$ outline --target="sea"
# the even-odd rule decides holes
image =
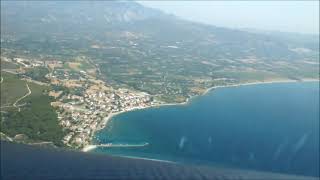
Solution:
[[[185,164],[226,167],[293,174],[319,177],[319,82],[291,82],[287,83],[273,83],[220,88],[215,89],[202,96],[197,96],[184,105],[177,105],[154,107],[122,113],[112,118],[105,128],[96,133],[93,142],[99,144],[113,143],[111,144],[134,145],[126,147],[99,147],[91,151],[98,153],[103,153],[116,156],[123,156],[139,158],[146,158]]]

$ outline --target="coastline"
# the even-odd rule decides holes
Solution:
[[[242,86],[255,85],[264,84],[283,83],[305,82],[320,82],[320,79],[304,79],[298,80],[284,79],[280,79],[278,80],[263,81],[249,82],[234,84],[225,85],[215,86],[209,88],[203,93],[199,95],[193,96],[189,98],[186,99],[186,101],[179,103],[167,103],[151,105],[149,106],[132,108],[128,110],[125,110],[117,112],[111,113],[100,122],[98,128],[94,130],[92,134],[92,138],[96,132],[106,127],[108,123],[113,117],[122,113],[143,109],[155,107],[167,106],[186,105],[191,102],[189,100],[195,97],[202,96],[215,89],[222,88],[235,87]],[[96,148],[98,146],[93,144],[89,144],[85,146],[82,149],[83,152],[88,152]]]
[[[225,85],[219,86],[215,86],[207,89],[202,95],[206,94],[212,90],[213,89],[221,88],[232,87],[244,86],[251,85],[266,84],[281,83],[285,83],[302,82],[315,82],[320,81],[319,79],[304,79],[298,80],[284,79],[280,79],[278,80],[262,81],[248,82],[236,84]]]
[[[92,138],[96,132],[106,127],[107,123],[112,119],[112,117],[125,112],[129,112],[127,111],[121,111],[117,112],[114,112],[109,114],[107,117],[103,118],[103,120],[99,123],[97,128],[92,132],[91,138],[92,140]],[[86,152],[87,152],[96,148],[98,146],[93,144],[87,144],[89,145],[84,146],[81,151]]]

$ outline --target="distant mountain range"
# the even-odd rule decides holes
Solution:
[[[24,1],[0,2],[3,6],[1,14],[3,15],[2,19],[7,27],[16,28],[14,25],[26,25],[25,29],[29,29],[33,31],[30,27],[45,26],[50,27],[54,25],[53,29],[49,28],[45,30],[51,30],[55,32],[61,28],[66,31],[71,26],[75,26],[79,28],[83,28],[86,26],[90,26],[96,28],[111,28],[109,27],[121,23],[130,23],[152,18],[165,16],[162,12],[154,9],[146,8],[139,4],[134,2],[112,1],[96,2],[98,1],[81,1],[77,2],[69,1],[64,2],[58,1],[36,2]]]
[[[271,33],[262,33],[258,34],[235,30],[199,24],[182,20],[170,15],[165,14],[158,10],[144,7],[136,2],[128,1],[106,1],[102,2],[92,1],[86,1],[76,2],[68,1],[64,2],[58,1],[54,2],[7,1],[3,1],[1,11],[1,28],[3,35],[14,33],[18,36],[28,36],[25,33],[35,34],[39,36],[44,35],[60,35],[64,36],[77,35],[96,35],[105,31],[112,30],[116,31],[121,30],[135,31],[147,35],[151,35],[158,40],[171,42],[178,41],[190,41],[197,40],[209,45],[207,47],[215,45],[227,45],[230,53],[237,51],[241,51],[246,55],[243,50],[254,48],[253,54],[267,56],[287,55],[294,56],[294,53],[288,49],[299,45],[317,52],[318,48],[318,39],[311,39],[307,36],[295,37],[290,36],[292,41],[284,42],[278,40],[279,34],[276,36],[267,36]],[[266,48],[272,50],[272,53],[267,52],[263,53]],[[279,35],[288,37],[288,34],[283,33]],[[222,52],[220,46],[217,51]]]

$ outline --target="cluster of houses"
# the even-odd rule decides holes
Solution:
[[[65,144],[73,147],[80,148],[88,145],[95,131],[105,125],[107,119],[112,113],[128,111],[130,110],[148,107],[156,104],[150,96],[150,95],[125,89],[112,89],[100,84],[96,84],[92,86],[99,87],[99,88],[89,88],[84,92],[82,96],[76,95],[65,95],[57,100],[59,101],[58,105],[60,109],[58,112],[58,116],[60,124],[66,131],[67,133],[63,140]]]
[[[51,73],[46,75],[53,87],[61,87],[56,89],[54,88],[49,92],[49,96],[54,97],[55,101],[50,104],[57,109],[59,123],[66,133],[62,141],[67,145],[77,148],[81,148],[89,144],[96,130],[105,126],[107,120],[113,113],[122,112],[153,106],[161,103],[154,100],[149,94],[126,89],[115,89],[109,86],[106,86],[104,82],[98,80],[94,77],[87,75],[85,71],[79,72],[72,72],[64,68],[63,63],[55,60],[49,61],[42,61],[19,58],[14,58],[12,59],[4,59],[13,63],[22,65],[22,67],[30,68],[40,66],[47,67],[52,70]]]

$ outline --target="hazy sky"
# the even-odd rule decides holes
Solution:
[[[163,11],[189,20],[201,22],[214,25],[235,28],[252,28],[264,30],[272,30],[288,32],[294,32],[319,34],[319,1],[138,1],[142,4],[146,6],[163,10]]]

